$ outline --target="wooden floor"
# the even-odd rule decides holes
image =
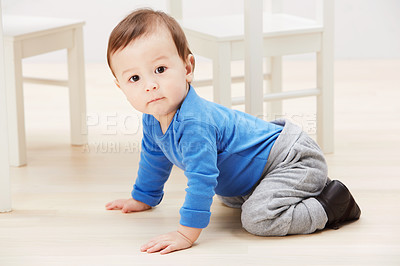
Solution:
[[[362,210],[361,219],[338,230],[327,230],[309,235],[267,238],[250,235],[241,228],[239,211],[225,207],[216,199],[213,204],[211,223],[191,249],[166,255],[140,253],[139,247],[153,236],[176,229],[179,219],[179,210],[184,198],[185,178],[181,170],[174,168],[166,187],[164,201],[156,208],[142,213],[123,214],[118,211],[105,211],[104,204],[112,199],[128,197],[136,175],[141,134],[140,115],[131,109],[121,93],[115,86],[112,78],[105,65],[86,65],[89,136],[89,145],[82,147],[70,147],[69,142],[69,131],[67,89],[26,84],[25,89],[26,120],[28,151],[28,166],[11,169],[13,212],[0,214],[0,265],[253,265],[400,265],[400,99],[400,61],[337,61],[335,67],[335,153],[327,155],[330,177],[342,180],[352,191]],[[312,62],[285,62],[284,87],[289,89],[314,87],[315,66]],[[300,123],[313,136],[315,121],[315,100],[307,99],[285,101],[283,115]],[[28,63],[24,66],[26,74],[46,73],[52,77],[63,76],[64,66],[56,64],[50,65]],[[207,75],[211,70],[208,62],[199,62],[196,67],[197,76]],[[198,93],[207,98],[211,97],[211,88],[198,88]],[[233,68],[240,71],[241,65],[237,63]],[[240,85],[235,86],[235,93],[239,93]]]

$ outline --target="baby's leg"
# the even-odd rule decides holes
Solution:
[[[327,216],[322,206],[315,197],[319,195],[323,189],[327,181],[327,166],[323,155],[321,151],[313,140],[305,134],[301,134],[289,151],[285,159],[274,167],[265,177],[256,188],[247,201],[242,204],[242,224],[244,228],[252,234],[266,236],[281,236],[289,234],[307,234],[324,228],[327,222]]]
[[[228,197],[217,195],[220,201],[224,204],[229,207],[234,208],[240,209],[242,205],[248,198],[248,196],[244,196]]]

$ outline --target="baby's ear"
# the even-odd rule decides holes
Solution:
[[[185,63],[186,67],[186,79],[188,83],[192,82],[194,73],[194,56],[191,54],[189,54]]]
[[[119,89],[120,87],[119,83],[117,79],[115,79],[114,82]]]

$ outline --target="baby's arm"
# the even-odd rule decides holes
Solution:
[[[132,198],[128,199],[121,199],[115,200],[106,204],[106,206],[105,206],[107,210],[120,210],[124,213],[134,212],[138,212],[147,210],[151,208],[152,207],[142,202],[136,200]]]
[[[179,225],[178,230],[162,235],[156,237],[151,240],[146,244],[141,247],[141,251],[151,253],[160,251],[160,254],[166,254],[175,251],[190,248],[193,244],[198,238],[202,230],[202,229],[183,226],[184,225]]]
[[[185,131],[180,138],[180,143],[177,149],[182,155],[182,163],[185,167],[185,174],[188,179],[188,188],[185,189],[186,193],[185,202],[180,211],[181,217],[180,224],[177,230],[154,238],[141,247],[141,251],[151,253],[160,251],[160,254],[166,254],[175,251],[190,248],[197,239],[202,231],[208,224],[211,213],[210,208],[215,191],[219,174],[219,170],[217,167],[217,142],[216,138],[217,134],[216,129],[201,122],[196,123],[191,120],[184,125]],[[193,227],[183,226],[182,224],[188,225]]]
[[[151,207],[159,204],[163,196],[163,188],[164,184],[168,178],[173,165],[165,156],[153,139],[145,118],[149,116],[143,115],[143,130],[142,149],[140,154],[139,169],[132,194],[132,198],[128,199],[120,199],[107,203],[105,207],[108,210],[120,210],[124,213],[143,211],[150,209]]]

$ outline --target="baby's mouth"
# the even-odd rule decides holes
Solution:
[[[148,104],[156,102],[165,98],[166,97],[159,97],[161,98],[156,98],[148,102]]]

